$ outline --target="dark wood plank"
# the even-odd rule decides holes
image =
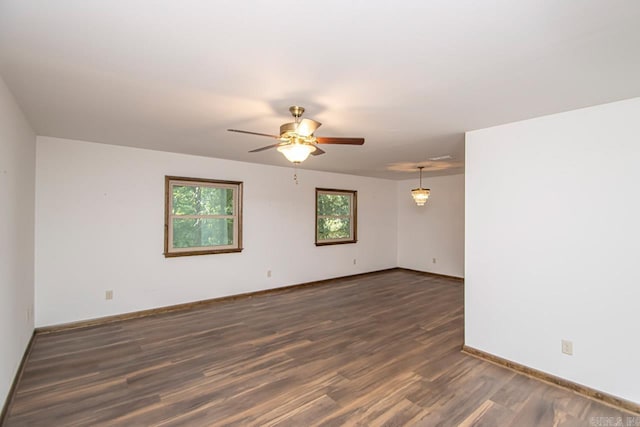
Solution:
[[[354,425],[379,426],[422,425],[426,426],[555,425],[588,425],[592,417],[628,417],[626,413],[460,352],[463,341],[463,284],[455,280],[401,270],[395,270],[335,280],[322,286],[305,287],[283,292],[236,299],[112,323],[37,335],[8,412],[5,426],[234,426]]]

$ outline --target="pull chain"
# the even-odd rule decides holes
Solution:
[[[293,178],[296,185],[300,184],[299,183],[298,181],[297,170],[297,163],[294,167],[294,174]]]

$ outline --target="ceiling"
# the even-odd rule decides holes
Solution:
[[[0,72],[37,134],[283,166],[291,166],[276,150],[248,154],[249,150],[273,143],[267,138],[226,132],[227,127],[276,134],[281,123],[292,121],[287,108],[293,104],[306,107],[305,116],[323,122],[317,136],[366,137],[365,146],[323,146],[328,153],[304,161],[302,168],[394,179],[417,178],[416,165],[425,165],[425,176],[463,173],[465,131],[640,96],[640,0],[492,0],[414,0],[392,2],[385,0],[266,1],[150,0],[105,1],[0,0]],[[449,154],[450,160],[429,161]]]

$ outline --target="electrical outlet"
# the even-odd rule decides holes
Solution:
[[[108,290],[106,291],[105,292],[105,299],[108,300],[112,300],[113,298],[113,290]]]
[[[272,277],[272,272],[271,270],[267,270],[267,276],[268,278]]]
[[[573,355],[573,345],[572,341],[566,340],[561,340],[561,349],[562,353],[569,355]]]
[[[437,260],[435,259],[437,258],[432,258],[432,263],[435,264]]]

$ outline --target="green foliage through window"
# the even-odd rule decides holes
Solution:
[[[209,180],[198,180],[189,178],[167,177],[167,191],[170,198],[170,203],[167,207],[167,224],[169,235],[165,237],[165,255],[176,254],[214,253],[220,250],[224,251],[240,249],[239,235],[241,183]]]
[[[233,215],[233,190],[228,188],[219,188],[193,185],[172,185],[173,194],[172,215]]]
[[[233,245],[233,220],[221,218],[207,219],[190,219],[173,218],[173,248],[209,247]]]
[[[351,243],[355,242],[355,217],[356,191],[336,190],[330,190],[316,189],[316,202],[317,206],[316,219],[316,244],[331,243]]]

